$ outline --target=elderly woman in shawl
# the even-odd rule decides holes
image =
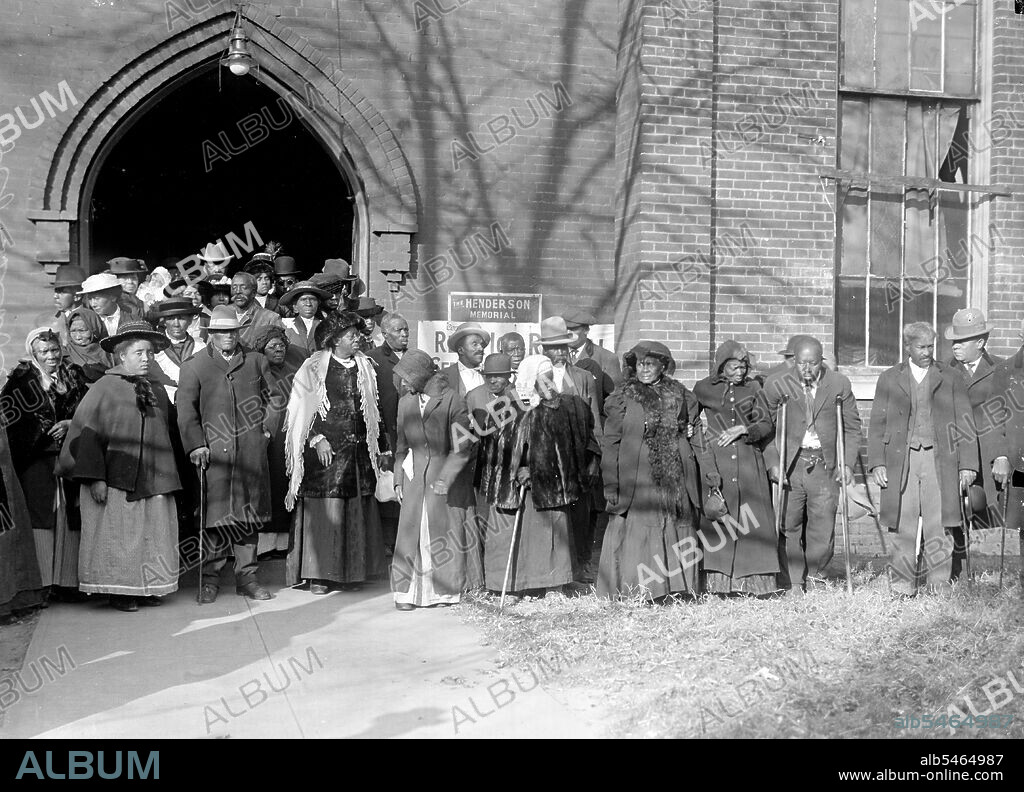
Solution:
[[[306,357],[304,350],[295,356],[284,328],[271,325],[263,328],[254,340],[253,350],[263,353],[267,361],[270,377],[268,383],[270,390],[268,405],[268,412],[272,419],[271,439],[268,448],[271,502],[273,515],[271,520],[263,525],[259,533],[257,550],[258,556],[284,557],[290,543],[290,529],[292,517],[285,505],[285,500],[289,486],[285,447],[285,417],[295,374]]]
[[[697,401],[687,388],[671,377],[676,365],[668,348],[658,342],[642,341],[625,355],[627,377],[605,402],[607,417],[601,442],[604,491],[610,518],[603,542],[597,586],[598,596],[612,598],[637,595],[658,602],[672,595],[693,596],[699,592],[699,548],[697,541],[700,501],[697,460],[688,438],[692,433],[697,446],[704,434],[693,430],[698,419]]]
[[[707,420],[706,443],[709,452],[701,461],[704,485],[720,487],[729,513],[722,519],[702,522],[705,591],[718,594],[768,595],[777,590],[776,579],[779,569],[773,507],[763,451],[773,438],[773,425],[765,396],[759,384],[749,378],[750,362],[746,349],[736,341],[728,340],[716,350],[714,373],[694,385],[694,394]]]
[[[59,336],[48,327],[40,327],[30,332],[26,338],[24,359],[11,373],[0,394],[0,408],[9,438],[14,467],[27,498],[43,586],[53,587],[50,593],[56,598],[73,600],[81,598],[78,591],[79,522],[76,495],[60,483],[55,471],[57,458],[75,410],[86,393],[87,383],[80,367],[63,359]]]
[[[67,320],[69,340],[64,350],[67,361],[81,368],[89,385],[95,382],[113,365],[110,355],[102,349],[99,340],[104,333],[102,322],[97,314],[88,308],[80,307],[71,312]]]
[[[164,334],[156,332],[145,320],[123,324],[116,335],[101,340],[104,350],[112,354],[116,363],[90,390],[77,409],[61,454],[60,472],[81,485],[82,539],[78,564],[82,591],[108,594],[111,607],[127,612],[137,611],[139,605],[160,605],[161,597],[178,590],[178,527],[174,493],[181,489],[168,424],[169,403],[165,389],[151,382],[148,375],[154,364],[154,350],[165,348],[170,342]]]
[[[383,538],[374,494],[378,470],[388,466],[391,456],[386,433],[379,412],[375,367],[360,350],[362,318],[350,312],[329,314],[316,328],[316,345],[318,350],[302,364],[295,376],[287,408],[285,446],[289,484],[285,502],[289,512],[298,504],[293,545],[288,556],[285,581],[292,586],[300,580],[309,580],[312,595],[326,595],[332,582],[348,590],[359,590],[362,583],[385,572]]]

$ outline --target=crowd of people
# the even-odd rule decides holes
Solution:
[[[934,360],[935,334],[929,324],[909,323],[903,332],[908,359],[880,375],[867,430],[867,462],[863,462],[861,419],[849,379],[827,362],[821,342],[805,334],[790,338],[777,367],[759,372],[742,342],[728,339],[718,347],[708,376],[689,387],[674,377],[676,362],[664,343],[642,340],[620,358],[588,337],[596,319],[584,310],[543,319],[535,350],[516,332],[495,339],[477,323],[461,324],[446,340],[457,361],[445,367],[410,343],[409,323],[365,295],[346,261],[332,258],[308,276],[270,247],[240,267],[219,244],[203,250],[204,275],[187,282],[121,257],[93,276],[70,264],[57,268],[54,307],[25,338],[25,355],[2,387],[0,614],[40,605],[49,597],[72,602],[103,594],[121,612],[162,604],[188,568],[199,566],[199,603],[214,603],[230,559],[237,594],[260,601],[274,596],[260,581],[261,562],[284,558],[286,584],[319,596],[389,578],[398,611],[454,604],[468,591],[506,592],[515,600],[566,587],[594,586],[601,598],[640,597],[656,602],[698,597],[798,595],[821,584],[834,551],[840,499],[875,512],[888,550],[894,592],[905,597],[956,581],[967,546],[965,502],[977,528],[1020,525],[1024,496],[1024,350],[1002,362],[985,351],[990,328],[978,309],[959,310],[946,332],[955,357],[948,365]],[[858,467],[882,495],[876,499],[854,476]]]

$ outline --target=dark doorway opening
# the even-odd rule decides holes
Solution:
[[[250,223],[265,244],[273,240],[283,245],[280,254],[293,256],[304,273],[320,271],[325,258],[342,257],[352,262],[353,192],[327,150],[300,119],[303,97],[293,96],[289,102],[251,77],[236,77],[212,67],[181,85],[154,105],[125,132],[102,163],[81,215],[89,223],[83,265],[94,273],[106,269],[104,262],[117,255],[144,259],[149,268],[197,253],[209,242],[246,241],[246,225]],[[233,269],[247,262],[258,246],[248,253],[239,247],[240,260],[231,261]]]

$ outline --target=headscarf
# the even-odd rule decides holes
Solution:
[[[727,340],[720,345],[716,351],[715,358],[715,377],[718,382],[723,379],[721,373],[723,366],[730,360],[738,360],[746,363],[748,367],[748,374],[750,365],[749,354],[745,347],[735,340]]]
[[[71,362],[80,366],[84,369],[92,369],[98,366],[105,370],[112,366],[112,359],[101,347],[98,340],[103,330],[102,322],[96,313],[88,309],[80,307],[72,311],[68,318],[69,341],[65,348],[66,358]],[[70,341],[70,329],[72,324],[76,319],[80,319],[92,333],[92,342],[85,346],[79,346]]]
[[[43,336],[49,334],[56,336],[58,345],[60,344],[59,337],[50,326],[36,327],[26,336],[25,347],[26,355],[22,359],[30,363],[36,370],[44,391],[48,393],[53,386],[58,394],[67,392],[68,385],[66,376],[62,376],[61,366],[59,364],[55,375],[51,375],[44,370],[35,357],[33,350],[33,342]]]
[[[257,334],[253,340],[252,349],[263,354],[267,346],[272,340],[279,339],[288,344],[287,334],[284,328],[273,325],[269,325],[264,328]]]
[[[529,355],[522,360],[517,371],[515,386],[520,399],[532,409],[540,403],[541,399],[536,390],[536,384],[540,376],[553,370],[553,365],[549,358],[543,355]]]

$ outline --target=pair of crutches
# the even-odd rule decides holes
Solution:
[[[845,472],[845,426],[844,422],[842,396],[836,396],[835,404],[837,427],[837,447],[836,456],[841,490],[840,507],[844,552],[846,584],[848,593],[853,594],[853,585],[850,560],[851,551],[849,533],[848,496]],[[777,537],[781,537],[782,531],[784,506],[785,502],[784,481],[788,467],[787,462],[787,404],[789,400],[788,395],[783,395],[779,404],[778,437],[777,443],[779,452],[780,466],[776,487],[776,506],[775,513]]]

